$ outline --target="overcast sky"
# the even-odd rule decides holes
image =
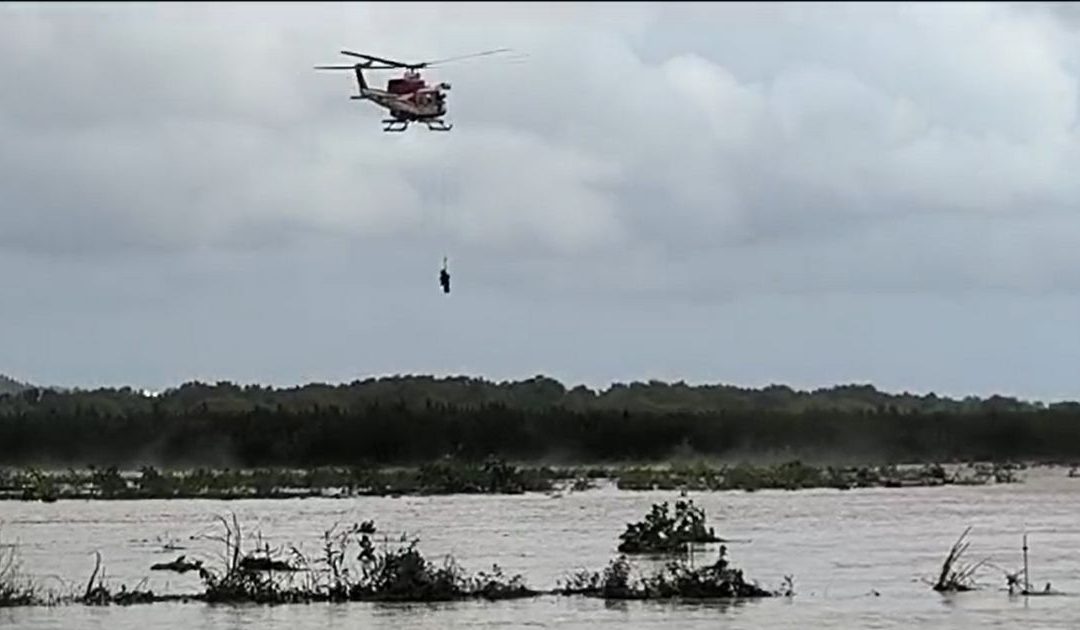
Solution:
[[[955,395],[999,393],[1043,400],[1080,397],[1080,131],[1076,128],[1080,71],[1080,11],[1066,5],[950,4],[255,4],[44,4],[0,4],[0,260],[5,284],[0,307],[0,373],[47,385],[167,387],[191,380],[293,384],[402,373],[465,374],[499,380],[546,374],[569,384],[656,379],[809,388],[864,381],[888,390]],[[438,58],[501,47],[516,51],[427,70],[429,79],[449,82],[450,133],[383,134],[377,106],[348,99],[357,89],[349,73],[315,72],[313,65],[346,62],[342,48],[407,60]],[[444,296],[436,278],[444,254],[449,257],[454,290]]]

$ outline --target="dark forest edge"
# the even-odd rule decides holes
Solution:
[[[61,391],[31,387],[0,396],[0,466],[59,468],[97,466],[221,469],[422,466],[447,455],[478,463],[491,456],[517,462],[622,465],[699,457],[724,460],[865,464],[983,461],[1080,462],[1080,404],[1071,402],[1046,405],[997,396],[954,400],[933,395],[887,394],[859,384],[801,393],[783,386],[749,389],[720,385],[696,386],[655,382],[616,384],[601,392],[540,377],[518,382],[495,383],[479,379],[409,376],[279,389],[251,385],[190,383],[152,396],[129,388]]]
[[[1023,464],[986,464],[839,467],[813,466],[797,461],[771,465],[712,466],[705,463],[625,467],[520,467],[494,457],[478,463],[447,458],[416,468],[385,469],[357,467],[323,467],[311,469],[212,470],[204,469],[163,471],[149,466],[136,471],[122,471],[115,467],[59,471],[32,469],[0,470],[0,499],[33,501],[155,499],[226,499],[430,495],[467,494],[520,494],[539,491],[560,497],[562,493],[587,491],[607,482],[621,490],[638,491],[664,490],[703,491],[830,488],[848,490],[856,488],[973,485],[1019,482]]]

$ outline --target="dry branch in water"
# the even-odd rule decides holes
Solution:
[[[951,548],[949,553],[944,561],[937,581],[932,588],[937,592],[961,592],[970,591],[976,589],[973,577],[976,571],[986,563],[985,559],[972,565],[964,564],[961,559],[968,549],[970,545],[966,538],[971,529],[970,525],[961,535]]]

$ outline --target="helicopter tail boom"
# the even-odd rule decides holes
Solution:
[[[356,64],[352,65],[334,65],[314,66],[318,70],[352,70],[355,74],[359,91],[359,95],[351,98],[366,98],[371,94],[371,90],[368,85],[362,73],[362,64]]]

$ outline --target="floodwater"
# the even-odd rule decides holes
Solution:
[[[720,536],[743,541],[729,544],[731,560],[764,586],[778,588],[786,574],[794,577],[796,596],[731,604],[620,602],[552,596],[513,601],[418,605],[362,603],[267,606],[230,606],[188,602],[97,608],[78,605],[0,610],[0,627],[36,629],[220,629],[245,628],[303,630],[342,628],[442,629],[455,627],[554,628],[790,629],[819,628],[1080,628],[1080,569],[1080,479],[1070,479],[1062,469],[1027,470],[1022,484],[925,488],[691,493]],[[191,500],[110,502],[0,503],[0,538],[19,543],[24,567],[47,585],[83,589],[100,550],[109,583],[133,586],[145,579],[155,593],[198,592],[198,576],[149,571],[149,566],[185,554],[213,561],[221,545],[200,537],[222,531],[215,517],[235,512],[246,532],[258,529],[270,544],[297,543],[307,554],[317,554],[321,533],[332,525],[375,519],[380,532],[396,537],[404,530],[420,538],[420,549],[432,560],[450,552],[470,572],[500,564],[508,574],[521,573],[533,588],[550,589],[568,573],[580,569],[601,570],[616,553],[617,538],[627,523],[641,519],[653,502],[677,500],[678,492],[625,492],[605,486],[588,492],[548,495],[210,501]],[[950,545],[971,524],[969,556],[1012,571],[1022,566],[1022,533],[1029,534],[1031,582],[1040,589],[1048,581],[1065,597],[1009,596],[1001,569],[991,566],[979,572],[982,591],[944,596],[929,588]],[[167,552],[161,547],[170,540],[185,550]]]

